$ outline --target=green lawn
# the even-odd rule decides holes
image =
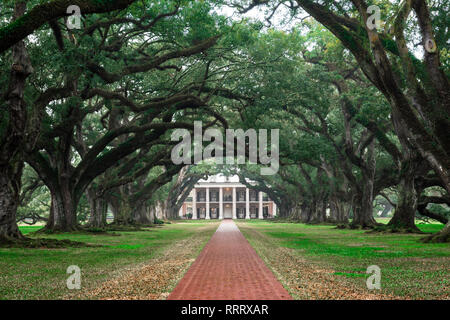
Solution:
[[[424,235],[408,234],[390,234],[370,233],[360,230],[337,229],[332,226],[299,224],[291,223],[276,223],[264,221],[251,220],[246,222],[240,222],[239,227],[251,244],[254,236],[247,228],[255,229],[265,235],[279,246],[294,249],[295,253],[310,261],[330,267],[335,271],[335,276],[346,277],[357,283],[360,287],[364,287],[367,276],[366,270],[369,265],[378,265],[381,269],[382,276],[381,281],[384,292],[407,298],[423,298],[428,299],[448,297],[450,290],[450,244],[425,244],[418,241]],[[417,224],[423,232],[437,232],[442,228],[442,224]]]
[[[79,241],[100,246],[98,247],[64,248],[52,249],[8,248],[0,248],[0,299],[59,299],[70,292],[66,287],[66,280],[69,275],[65,273],[69,265],[77,265],[82,269],[82,287],[94,286],[99,282],[109,279],[114,273],[123,268],[144,262],[158,254],[168,246],[176,241],[196,236],[199,227],[205,226],[208,222],[202,222],[175,223],[149,228],[144,231],[128,232],[115,232],[116,235],[94,234],[81,233],[46,235],[39,235],[39,237],[58,239],[68,239],[74,241]],[[29,234],[41,227],[25,226],[20,228],[24,234]],[[206,232],[213,233],[214,228]]]
[[[381,269],[382,276],[381,280],[383,292],[406,298],[449,298],[450,274],[450,246],[446,244],[424,244],[418,241],[422,235],[408,234],[388,234],[370,233],[360,230],[337,229],[332,226],[286,223],[255,220],[247,221],[238,220],[238,226],[252,245],[261,255],[261,248],[288,248],[299,256],[318,265],[323,265],[334,270],[333,276],[353,282],[365,290],[366,270],[369,265],[378,265]],[[93,247],[46,249],[12,248],[0,248],[0,299],[59,299],[70,293],[65,284],[67,277],[66,270],[69,265],[78,265],[82,272],[82,287],[92,288],[114,276],[119,271],[149,260],[160,254],[170,245],[187,238],[203,235],[202,243],[206,243],[215,230],[213,224],[206,232],[201,228],[218,221],[184,221],[133,232],[117,232],[113,234],[93,234],[81,233],[46,235],[38,236],[56,239],[66,239],[97,245]],[[426,232],[436,232],[443,227],[439,224],[418,224],[419,228]],[[23,233],[28,235],[41,227],[20,227]],[[255,230],[265,237],[259,241],[251,230]],[[277,262],[275,258],[268,266],[276,267]],[[302,270],[297,272],[301,276]]]

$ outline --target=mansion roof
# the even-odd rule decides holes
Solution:
[[[199,180],[197,184],[196,183],[195,188],[202,187],[220,187],[224,186],[229,187],[240,187],[244,188],[247,187],[243,184],[239,182],[239,177],[236,175],[231,176],[227,177],[222,174],[216,174],[218,175],[209,176],[206,180],[204,179]]]

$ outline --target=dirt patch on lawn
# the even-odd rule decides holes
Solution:
[[[274,240],[255,229],[256,228],[252,226],[238,224],[238,226],[264,261],[283,285],[295,299],[303,299],[326,300],[330,299],[347,300],[361,300],[404,299],[406,298],[391,295],[377,291],[375,292],[358,286],[344,278],[334,274],[336,271],[328,266],[307,260],[307,258],[299,256],[293,249],[282,247]]]
[[[385,248],[389,246],[385,245],[381,245],[376,243],[350,243],[346,245],[350,247],[370,247]]]
[[[176,242],[165,248],[161,254],[145,263],[125,269],[119,270],[112,280],[101,283],[98,287],[87,292],[83,292],[74,297],[65,297],[71,299],[91,299],[114,300],[162,300],[167,298],[167,297],[195,259],[209,239],[213,230],[217,229],[217,224],[207,224],[209,225],[199,227],[194,236]]]

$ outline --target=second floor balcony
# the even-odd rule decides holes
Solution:
[[[214,191],[210,191],[209,198],[209,202],[219,202],[220,200],[219,192]],[[245,192],[237,192],[236,195],[235,201],[238,202],[246,202],[247,198],[247,197]],[[205,192],[200,192],[196,194],[196,199],[195,197],[196,202],[206,202],[207,197]],[[259,194],[257,193],[250,192],[248,199],[251,202],[259,202]],[[223,197],[222,201],[225,202],[233,202],[233,195],[231,194],[224,194]],[[263,195],[262,200],[266,202],[266,201],[270,201],[269,197],[267,195]]]

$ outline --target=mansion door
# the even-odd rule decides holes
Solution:
[[[232,216],[232,208],[230,207],[224,207],[224,218],[230,218],[231,220]]]

